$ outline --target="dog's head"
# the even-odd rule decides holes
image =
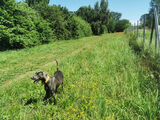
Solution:
[[[47,76],[47,74],[45,72],[41,71],[37,72],[36,72],[34,76],[30,78],[35,81],[33,82],[36,83],[38,83],[41,79],[42,83],[44,83]]]

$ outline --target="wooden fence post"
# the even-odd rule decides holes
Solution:
[[[145,26],[146,22],[145,24],[146,20],[146,16],[144,15],[143,28],[143,47],[144,49],[145,41]]]
[[[139,24],[137,20],[137,39],[138,41],[139,33]]]
[[[154,10],[155,21],[156,35],[156,42],[155,40],[156,50],[157,48],[157,40],[158,38],[159,48],[159,57],[160,55],[160,41],[159,34],[159,30],[158,25],[159,27],[158,18],[157,7],[155,7]]]
[[[151,27],[151,33],[149,47],[151,45],[153,37],[154,27],[155,29],[155,23],[154,16],[153,14],[152,21],[152,27],[151,25],[152,29]]]
[[[133,35],[135,32],[136,24],[134,22],[133,31]]]

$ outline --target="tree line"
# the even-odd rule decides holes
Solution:
[[[101,0],[101,2],[96,2],[94,8],[93,8],[90,6],[85,6],[81,7],[76,11],[76,15],[80,16],[81,17],[90,24],[93,32],[93,34],[98,35],[102,34],[106,32],[110,32],[108,33],[115,32],[123,32],[126,28],[130,26],[130,22],[129,21],[125,19],[121,20],[120,19],[122,15],[121,13],[110,11],[108,8],[108,1],[106,0]]]
[[[109,32],[121,32],[129,26],[130,24],[128,20],[120,20],[121,16],[121,13],[113,12],[108,9],[108,0],[101,0],[101,2],[96,2],[94,8],[90,6],[86,6],[80,7],[76,12],[70,12],[67,8],[60,6],[53,5],[49,5],[50,0],[26,0],[23,2],[16,2],[16,0],[1,0],[0,3],[0,50],[11,49],[17,49],[31,47],[51,42],[58,40],[63,40],[76,39],[82,37],[94,35],[98,35]]]

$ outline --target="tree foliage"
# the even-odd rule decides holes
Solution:
[[[16,3],[12,0],[6,1],[4,7],[0,9],[1,12],[0,13],[2,15],[0,18],[0,39],[1,49],[4,48],[21,48],[30,47],[38,45],[45,43],[47,43],[54,39],[53,31],[50,28],[48,23],[34,10],[28,7],[28,5],[22,2],[23,3]],[[10,8],[11,9],[6,9],[6,8]]]
[[[87,22],[81,19],[74,16],[69,12],[67,8],[59,6],[51,5],[53,6],[45,6],[41,5],[36,8],[44,19],[48,22],[50,23],[50,27],[55,31],[56,36],[58,40],[67,40],[73,38],[77,38],[85,36],[83,35],[82,34],[86,34],[85,33],[85,25],[87,30],[89,31],[91,27],[90,26]],[[84,33],[80,34],[78,33],[74,33],[77,32],[80,31]],[[88,32],[88,35],[91,35],[91,32]],[[81,29],[82,25],[84,27]],[[81,27],[78,26],[80,25]],[[80,28],[81,30],[79,30]]]
[[[150,5],[151,7],[150,12],[152,12],[154,7],[157,6],[159,9],[160,11],[160,0],[151,0]]]
[[[108,1],[106,0],[101,0],[100,5],[98,1],[95,3],[94,8],[91,8],[91,6],[85,7],[87,6],[80,7],[76,12],[77,15],[81,17],[89,23],[90,23],[90,24],[92,28],[93,34],[98,35],[102,34],[106,32],[112,32],[119,31],[121,29],[123,30],[124,29],[126,25],[122,26],[120,19],[122,15],[121,13],[109,11],[108,6]],[[123,28],[118,28],[118,27],[122,27]],[[125,23],[124,21],[123,23]]]
[[[92,28],[93,34],[98,35],[103,33],[107,31],[107,26],[109,22],[110,12],[109,14],[108,5],[108,1],[106,0],[101,0],[100,5],[98,1],[97,3],[96,1],[95,6],[94,8],[91,8],[91,6],[85,7],[87,6],[81,7],[76,11],[76,14],[81,17],[89,23],[90,23]]]
[[[127,28],[130,26],[130,22],[128,20],[124,19],[123,20],[119,20],[116,25],[115,28],[116,32],[122,32]]]
[[[48,5],[50,0],[25,0],[25,2],[16,2],[16,0],[1,0],[0,3],[0,49],[5,48],[9,49],[12,48],[23,48],[30,47],[42,44],[51,42],[57,40],[66,40],[89,36],[93,34],[98,35],[108,32],[122,31],[129,25],[129,21],[125,20],[120,20],[121,13],[113,12],[109,11],[108,6],[108,0],[101,0],[100,2],[96,2],[94,8],[90,6],[85,6],[81,7],[75,12],[69,12],[67,8],[59,6],[53,5]]]
[[[150,8],[149,13],[145,14],[143,14],[140,18],[141,23],[143,23],[143,21],[145,16],[146,22],[146,24],[145,22],[146,26],[149,26],[147,27],[151,28],[152,22],[154,15],[154,9],[155,7],[159,8],[158,11],[159,13],[160,11],[160,0],[151,0],[150,4]],[[143,26],[144,24],[141,25]],[[160,21],[159,22],[160,24]],[[141,27],[141,26],[140,25],[140,27]]]
[[[115,12],[111,12],[111,18],[115,21],[119,21],[122,15],[121,13]]]
[[[69,9],[59,6],[43,4],[42,2],[38,4],[34,8],[30,7],[24,2],[17,2],[13,0],[4,0],[0,2],[4,4],[0,8],[0,49],[8,49],[23,48],[30,47],[42,44],[51,42],[57,40],[66,40],[74,38],[78,38],[91,35],[92,33],[90,25],[85,21],[78,17],[74,16],[67,10]]]
[[[33,7],[34,5],[34,7],[41,3],[42,4],[49,4],[50,0],[25,0],[26,3],[31,7]]]
[[[142,24],[143,27],[144,23],[144,17],[145,19],[145,26],[149,27],[150,28],[151,28],[153,17],[151,14],[143,14],[140,18],[140,20]]]

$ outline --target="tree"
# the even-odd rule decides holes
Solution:
[[[99,11],[100,9],[98,0],[95,4],[94,9],[95,11]]]
[[[5,4],[5,0],[1,0],[0,2],[0,6],[3,6]]]
[[[31,7],[36,6],[36,5],[41,3],[45,4],[49,4],[50,0],[25,0],[26,3]]]
[[[51,27],[55,34],[57,39],[60,40],[68,40],[72,38],[78,38],[91,35],[92,34],[90,24],[89,24],[85,21],[82,19],[78,17],[76,17],[72,14],[70,13],[66,7],[62,7],[59,5],[60,6],[52,5],[53,6],[49,5],[44,6],[43,4],[39,4],[36,8],[36,9],[46,21],[50,23],[50,27]]]
[[[19,2],[17,3],[13,0],[6,0],[4,6],[0,8],[0,49],[10,49],[30,47],[38,45],[45,43],[47,43],[54,40],[54,35],[52,30],[49,26],[49,23],[44,20],[38,13],[37,11],[29,7],[28,6],[27,4],[23,2]]]
[[[119,21],[122,15],[121,13],[115,12],[111,12],[111,18],[116,21]]]
[[[145,26],[149,26],[147,27],[151,28],[152,22],[152,15],[148,14],[143,14],[140,18],[141,23],[143,23],[144,20],[144,18],[145,16]],[[143,25],[144,25],[144,24],[141,24]]]
[[[87,6],[83,7],[80,7],[76,12],[77,15],[81,17],[89,23],[90,23],[90,24],[92,28],[93,34],[97,35],[102,34],[107,31],[108,31],[107,28],[109,22],[110,14],[109,10],[108,9],[108,1],[106,0],[101,0],[100,6],[98,1],[97,3],[96,1],[94,8],[91,8],[91,6],[85,7]]]
[[[110,16],[108,26],[107,25],[108,29],[108,32],[115,32],[115,27],[118,22],[120,19],[122,14],[117,12],[110,12]]]
[[[160,12],[160,0],[151,0],[150,5],[151,7],[149,13],[151,15],[153,15],[154,11],[153,13],[153,10],[155,6],[158,7],[158,12]]]
[[[119,20],[116,25],[115,28],[116,32],[122,32],[127,28],[131,25],[130,24],[129,20],[123,19],[124,20]]]
[[[100,6],[100,10],[103,14],[104,13],[108,12],[108,1],[106,0],[101,0]]]
[[[93,14],[91,13],[93,13],[93,9],[89,6],[88,7],[84,6],[82,7],[81,7],[76,11],[76,15],[81,17],[89,23],[92,21]]]
[[[152,8],[156,5],[156,6],[160,7],[160,0],[151,0],[150,5]]]

